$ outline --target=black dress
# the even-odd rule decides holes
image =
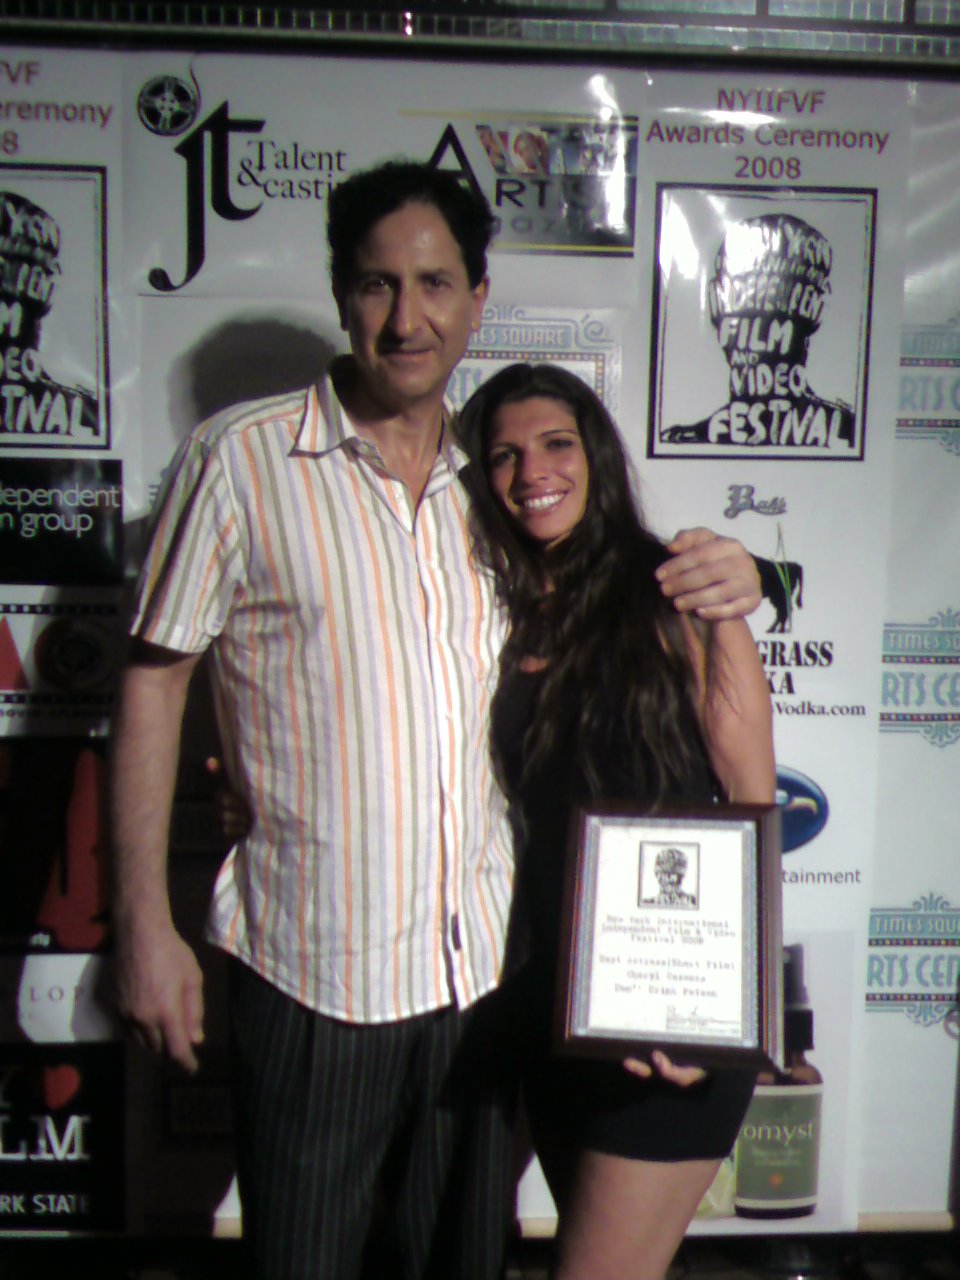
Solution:
[[[755,1072],[747,1070],[712,1070],[702,1083],[684,1089],[658,1078],[640,1080],[617,1063],[554,1056],[551,1050],[552,1015],[564,862],[570,818],[574,807],[588,799],[589,790],[575,757],[574,708],[552,754],[532,776],[522,780],[522,745],[545,673],[517,671],[506,677],[494,705],[493,734],[506,782],[518,810],[518,903],[530,933],[530,956],[519,983],[525,1002],[524,1089],[533,1132],[558,1135],[578,1147],[636,1159],[667,1161],[724,1157],[732,1148],[753,1090]],[[600,759],[591,762],[603,784],[604,798],[627,800],[642,805],[648,798],[632,774],[626,772],[627,750],[621,715],[611,707],[609,737]],[[668,797],[674,803],[711,803],[716,786],[704,752],[701,766],[687,784]],[[699,729],[690,710],[690,731],[699,741]]]

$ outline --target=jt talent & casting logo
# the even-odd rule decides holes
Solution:
[[[196,125],[172,150],[184,161],[185,229],[185,267],[182,279],[175,281],[164,266],[156,266],[147,274],[151,287],[162,293],[176,292],[196,278],[206,260],[208,200],[211,214],[225,222],[241,222],[256,216],[265,204],[278,200],[324,200],[349,171],[347,151],[337,147],[320,147],[297,140],[285,141],[265,136],[266,119],[231,117],[229,103],[225,100]],[[199,85],[191,99],[185,82],[166,76],[149,82],[140,93],[139,108],[141,122],[152,132],[164,136],[176,136],[185,126],[179,124],[200,102]],[[234,192],[249,194],[257,203],[238,203]]]

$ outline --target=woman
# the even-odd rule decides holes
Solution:
[[[473,462],[478,554],[494,573],[511,622],[493,712],[494,751],[503,785],[515,807],[520,835],[519,890],[531,928],[532,956],[524,975],[531,1035],[525,1066],[525,1089],[534,1141],[560,1212],[555,1275],[563,1280],[658,1280],[664,1273],[722,1157],[731,1149],[752,1091],[752,1073],[679,1067],[657,1051],[626,1073],[618,1064],[564,1060],[550,1054],[550,1022],[560,909],[562,858],[572,806],[602,797],[648,805],[710,802],[719,794],[740,802],[773,802],[775,783],[771,708],[765,677],[748,627],[740,620],[697,626],[663,599],[654,571],[667,557],[662,543],[643,526],[634,501],[623,446],[604,407],[581,380],[554,366],[517,364],[500,371],[474,395],[461,417],[462,438]]]

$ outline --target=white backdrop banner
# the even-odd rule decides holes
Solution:
[[[751,621],[773,694],[785,841],[783,888],[792,1002],[813,1016],[811,1059],[823,1076],[821,1117],[801,1136],[818,1151],[819,1187],[800,1218],[781,1200],[763,1222],[735,1214],[736,1169],[728,1165],[694,1230],[717,1232],[851,1230],[860,1212],[943,1211],[949,1190],[955,1059],[957,873],[945,855],[960,719],[956,478],[960,416],[956,216],[960,92],[950,84],[849,80],[837,76],[611,68],[279,55],[5,50],[19,77],[6,86],[0,142],[0,358],[0,709],[7,776],[16,776],[44,738],[102,734],[117,660],[123,574],[134,570],[151,501],[178,441],[201,419],[228,404],[306,384],[343,341],[327,280],[324,232],[328,193],[352,171],[390,156],[411,155],[457,171],[487,195],[500,221],[484,323],[450,388],[459,403],[492,371],[515,358],[558,361],[594,386],[617,417],[637,467],[647,517],[661,533],[700,523],[740,538],[759,559],[765,601]],[[80,1040],[113,1034],[96,1016],[37,1021],[9,967],[7,1027],[41,1041],[62,1026]],[[520,1218],[549,1222],[553,1208],[536,1168],[521,1183]],[[8,955],[29,954],[29,901],[6,934]],[[208,743],[200,733],[186,751],[184,794]],[[184,1201],[193,1193],[189,1142],[180,1143],[180,1163]],[[122,483],[124,551],[108,503]],[[4,863],[25,855],[0,833]],[[42,981],[55,985],[56,956],[46,957]],[[935,1110],[939,1149],[922,1136]],[[72,956],[64,982],[87,968]],[[925,1176],[901,1177],[913,1159]]]

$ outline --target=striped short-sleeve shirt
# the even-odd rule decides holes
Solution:
[[[514,863],[505,803],[493,776],[489,747],[489,708],[498,672],[503,623],[489,578],[478,571],[471,555],[467,496],[456,474],[466,459],[447,435],[415,514],[407,488],[386,471],[375,445],[358,437],[327,379],[309,390],[230,409],[198,428],[182,446],[163,499],[141,579],[133,632],[149,642],[190,654],[212,646],[215,693],[228,766],[252,807],[254,827],[228,856],[216,881],[210,925],[212,939],[295,999],[321,1013],[356,1022],[394,1021],[454,1002],[464,1007],[495,986],[501,973]]]

